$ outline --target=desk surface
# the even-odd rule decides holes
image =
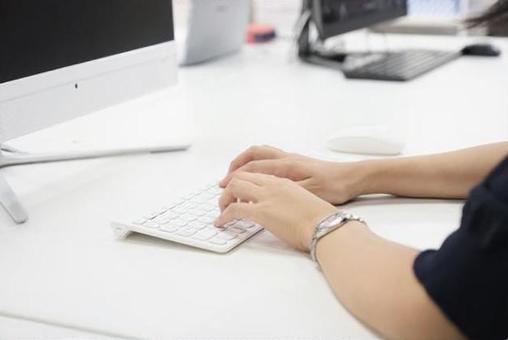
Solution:
[[[228,255],[217,255],[142,236],[134,236],[121,243],[113,239],[108,222],[113,217],[150,210],[201,185],[220,178],[232,156],[252,144],[270,144],[325,159],[349,160],[355,157],[327,152],[323,146],[324,138],[339,128],[357,125],[385,124],[407,142],[406,155],[447,150],[476,144],[508,139],[508,97],[505,90],[508,77],[508,42],[498,40],[505,53],[503,58],[463,58],[412,82],[403,84],[369,81],[345,81],[341,74],[327,69],[302,64],[290,58],[290,45],[285,42],[246,47],[242,53],[213,63],[181,70],[179,86],[134,105],[124,105],[18,141],[17,145],[36,150],[52,139],[71,140],[77,135],[93,140],[100,131],[111,137],[111,130],[129,130],[129,121],[157,121],[154,134],[161,130],[172,137],[181,132],[182,116],[193,125],[194,146],[187,152],[21,167],[2,170],[30,213],[31,220],[23,226],[14,226],[4,212],[0,211],[0,315],[11,316],[120,337],[174,339],[178,338],[215,339],[308,339],[371,338],[375,337],[340,305],[321,274],[307,257],[290,249],[267,232],[263,232]],[[353,202],[348,208],[366,218],[373,230],[387,238],[420,248],[435,247],[458,225],[462,202],[371,197]],[[389,44],[410,43],[446,46],[462,44],[461,39],[441,38],[408,39],[392,37]],[[180,104],[159,117],[147,109],[137,110],[147,100]],[[0,337],[16,333],[12,322],[0,318]],[[118,129],[118,114],[126,118]]]

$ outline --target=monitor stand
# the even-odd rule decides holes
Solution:
[[[302,60],[309,63],[324,66],[342,71],[351,61],[355,64],[361,63],[368,60],[373,53],[367,52],[348,52],[332,50],[328,50],[324,48],[319,48],[317,43],[311,39],[311,29],[313,25],[312,12],[312,0],[304,0],[300,17],[297,23],[296,32],[297,39],[298,57]]]
[[[100,151],[83,151],[64,154],[33,154],[25,153],[6,145],[2,145],[0,149],[0,169],[8,167],[35,164],[80,160],[113,157],[130,155],[148,153],[157,153],[178,151],[182,151],[188,149],[190,145],[177,145],[154,147],[146,147],[123,149],[115,149]],[[14,192],[0,172],[0,203],[15,222],[19,224],[28,221],[28,215]]]
[[[309,63],[321,65],[341,70],[341,66],[348,57],[347,53],[328,51],[316,48],[315,43],[311,39],[311,28],[313,23],[312,14],[312,0],[304,0],[302,3],[302,8],[300,17],[296,25],[296,33],[297,39],[298,57],[302,60]]]

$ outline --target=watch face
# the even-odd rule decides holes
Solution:
[[[343,218],[342,216],[338,216],[334,215],[330,220],[325,221],[325,222],[323,225],[324,228],[329,228],[333,227],[342,222]]]

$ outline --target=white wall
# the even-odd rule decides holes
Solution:
[[[301,8],[301,0],[253,0],[254,22],[270,24],[274,25],[279,35],[282,36],[288,37],[292,36],[293,29]]]

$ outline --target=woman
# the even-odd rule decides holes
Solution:
[[[225,189],[219,201],[222,212],[216,223],[219,227],[234,219],[247,218],[262,225],[276,236],[300,250],[312,253],[337,297],[356,317],[385,337],[400,339],[459,339],[463,338],[492,339],[508,339],[508,157],[508,143],[498,143],[443,154],[388,160],[374,160],[350,163],[334,163],[316,160],[292,154],[270,147],[253,147],[238,156],[231,164],[228,174],[221,184]],[[334,205],[345,203],[361,194],[384,193],[408,197],[469,198],[464,207],[461,225],[444,243],[439,250],[422,252],[381,238],[369,230],[368,226],[358,218],[344,214]],[[474,22],[508,20],[508,0],[499,1],[485,16]]]

